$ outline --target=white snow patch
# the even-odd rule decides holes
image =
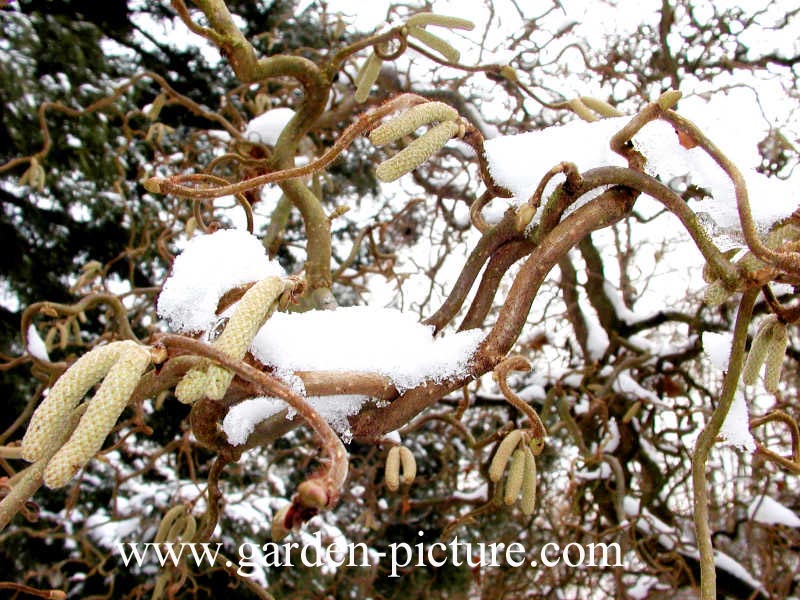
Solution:
[[[230,444],[236,446],[244,444],[248,437],[259,423],[289,407],[285,402],[277,398],[265,397],[259,397],[246,400],[236,405],[230,409],[223,420],[222,427]],[[347,417],[355,415],[370,398],[362,395],[333,395],[327,396],[308,397],[307,401],[331,426],[348,443],[352,437]],[[296,413],[294,409],[290,409],[286,418],[292,418]]]
[[[44,341],[39,334],[34,324],[30,324],[27,330],[27,352],[33,357],[40,360],[49,362],[49,355]]]
[[[264,324],[251,345],[251,353],[263,364],[276,367],[279,372],[305,371],[370,372],[380,374],[390,379],[400,392],[427,381],[437,382],[466,373],[472,356],[483,337],[483,331],[475,329],[435,338],[432,327],[419,323],[414,315],[393,309],[366,307],[341,307],[333,311],[311,311],[303,313],[276,313]]]
[[[183,332],[195,332],[207,330],[216,320],[216,311],[219,300],[229,290],[237,286],[261,280],[269,276],[286,276],[285,271],[274,261],[270,261],[260,240],[244,230],[228,229],[205,235],[198,235],[191,240],[185,249],[174,261],[171,274],[164,285],[157,304],[158,315],[167,320],[171,328]]]
[[[514,192],[516,203],[527,202],[548,170],[563,160],[575,163],[580,171],[602,166],[626,166],[624,159],[609,149],[609,139],[630,121],[630,116],[604,119],[590,123],[578,120],[537,131],[491,139],[485,142],[485,152],[494,181]],[[679,112],[693,121],[731,160],[740,170],[747,184],[753,216],[760,230],[764,232],[776,221],[790,215],[797,207],[797,176],[786,179],[767,177],[756,170],[760,162],[757,146],[770,128],[763,118],[754,97],[746,92],[734,90],[726,94],[718,94],[708,101],[695,97],[682,100]],[[733,186],[730,179],[706,152],[699,147],[688,149],[682,147],[672,126],[663,121],[653,121],[634,136],[634,145],[647,159],[646,169],[649,174],[658,176],[665,183],[680,178],[710,192],[712,197],[693,203],[696,211],[707,216],[714,228],[711,234],[721,235],[741,229]],[[565,178],[559,174],[548,183],[543,196],[543,202]],[[746,129],[736,126],[743,122],[750,124]],[[573,209],[586,202],[585,196]]]
[[[749,430],[749,410],[744,395],[737,391],[727,416],[720,431],[720,435],[728,445],[734,446],[749,452],[754,452],[756,447],[754,439]]]
[[[244,133],[244,138],[251,142],[274,146],[283,130],[288,123],[295,115],[295,111],[289,108],[276,108],[267,111],[249,121]]]
[[[795,528],[800,527],[800,519],[795,512],[768,496],[762,496],[754,499],[750,505],[747,512],[749,520],[768,525],[784,525]]]
[[[733,338],[732,333],[728,332],[723,333],[707,332],[702,333],[702,345],[705,353],[715,367],[722,371],[727,370],[730,356],[730,351]]]

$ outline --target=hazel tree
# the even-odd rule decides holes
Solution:
[[[6,342],[2,368],[15,400],[0,440],[4,479],[0,525],[8,568],[0,587],[47,597],[208,597],[234,583],[242,597],[281,597],[295,590],[321,597],[451,597],[539,597],[564,593],[666,598],[694,587],[700,597],[790,597],[797,594],[796,476],[800,471],[795,366],[800,224],[797,211],[797,13],[777,1],[753,11],[717,3],[666,0],[596,41],[568,3],[552,2],[535,15],[517,5],[480,4],[474,17],[396,5],[373,33],[352,33],[343,16],[322,3],[292,18],[281,2],[267,10],[221,0],[173,0],[148,14],[223,56],[221,84],[192,76],[175,83],[183,66],[155,28],[140,25],[138,65],[119,54],[112,77],[79,69],[80,88],[24,55],[37,27],[84,28],[109,48],[135,45],[118,21],[55,21],[28,5],[3,9],[9,54],[0,75],[20,85],[4,129],[17,152],[0,165],[5,225],[20,239],[66,222],[86,234],[108,228],[103,244],[41,246],[37,254],[57,267],[44,287],[16,267],[5,284],[20,298],[19,333]],[[574,569],[568,552],[548,570],[448,564],[437,572],[405,564],[403,590],[394,589],[383,564],[313,570],[250,561],[251,573],[236,568],[235,548],[290,536],[306,546],[343,538],[383,552],[390,544],[462,540],[524,543],[529,565],[547,543],[564,549],[614,543],[620,555],[595,568]],[[185,559],[167,568],[119,567],[123,542],[206,543],[219,540],[225,548],[203,568]],[[33,102],[32,97],[67,92],[67,99]]]

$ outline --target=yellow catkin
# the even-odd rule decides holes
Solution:
[[[370,133],[370,142],[377,147],[385,145],[413,132],[421,126],[436,121],[441,122],[454,121],[458,118],[459,114],[454,108],[442,102],[435,101],[416,105],[394,118],[378,127]]]
[[[381,181],[390,182],[409,172],[421,164],[442,147],[447,141],[458,133],[459,127],[456,123],[449,121],[437,125],[415,140],[397,154],[380,164],[376,170],[376,175]]]
[[[773,325],[772,334],[767,349],[765,360],[765,365],[764,386],[767,391],[774,394],[777,390],[785,354],[788,343],[788,336],[786,326],[783,322],[778,321]]]
[[[416,477],[417,467],[415,458],[412,452],[406,446],[401,446],[399,450],[399,454],[402,470],[401,482],[404,484],[410,485]]]
[[[394,492],[399,489],[400,481],[400,450],[399,446],[393,446],[388,452],[385,464],[385,483],[388,490]]]
[[[475,26],[473,22],[469,20],[461,18],[436,14],[427,12],[418,13],[410,17],[405,23],[410,27],[423,27],[429,25],[444,27],[450,29],[455,29],[472,30]]]
[[[377,81],[383,61],[373,52],[364,64],[358,74],[356,79],[357,83],[357,87],[354,95],[356,102],[363,103],[367,98],[373,84]]]
[[[68,441],[53,457],[47,465],[44,475],[44,483],[51,488],[64,486],[100,449],[104,441],[126,406],[145,369],[149,366],[151,355],[147,349],[131,341],[120,343],[125,344],[118,359],[109,371],[95,396],[89,403],[77,427]]]
[[[280,277],[269,277],[253,285],[244,295],[238,303],[222,334],[214,341],[213,346],[236,360],[241,360],[247,352],[256,334],[274,307],[275,303],[285,289],[285,282]],[[197,367],[186,374],[176,387],[176,396],[181,402],[192,403],[203,397],[214,399],[222,399],[233,377],[231,372],[217,365],[207,363],[202,367]]]
[[[755,385],[761,368],[767,355],[767,352],[771,342],[775,320],[773,317],[768,317],[762,321],[754,337],[743,367],[742,374],[742,381],[747,385]]]
[[[525,454],[523,448],[517,448],[512,457],[504,492],[504,503],[511,506],[517,499],[522,488],[525,472]]]
[[[520,507],[524,515],[530,515],[534,512],[536,505],[536,484],[537,478],[535,458],[529,446],[525,445],[523,449],[525,456],[525,461],[524,474],[521,493],[522,495]]]
[[[449,63],[458,63],[460,56],[460,52],[445,40],[421,28],[410,26],[408,28],[408,35],[417,39],[425,45],[442,55]]]
[[[589,96],[581,96],[580,99],[583,104],[604,118],[624,116],[625,114],[609,103],[597,98]]]
[[[134,342],[115,342],[95,348],[78,359],[55,383],[44,400],[35,411],[22,441],[22,455],[24,459],[32,462],[41,458],[43,450],[51,438],[64,427],[69,415],[92,387],[105,376],[116,361],[123,349]]]
[[[522,430],[513,430],[501,441],[490,465],[489,472],[490,479],[494,482],[499,482],[507,464],[514,450],[517,446],[522,438]]]

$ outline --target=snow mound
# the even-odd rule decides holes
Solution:
[[[413,315],[390,309],[367,307],[343,307],[333,311],[311,311],[303,313],[276,313],[269,319],[256,336],[251,347],[252,355],[263,364],[275,367],[279,372],[308,371],[373,372],[389,378],[400,392],[427,381],[437,381],[466,374],[472,356],[483,337],[483,331],[476,329],[434,338],[432,326],[421,325]]]
[[[251,142],[274,146],[283,130],[288,123],[295,115],[295,111],[288,108],[276,108],[267,111],[249,121],[244,133],[244,138]]]
[[[228,229],[205,235],[198,235],[191,240],[184,251],[175,259],[170,275],[163,287],[157,303],[157,314],[166,320],[172,329],[182,332],[199,332],[210,328],[216,320],[216,311],[219,300],[226,292],[237,286],[261,280],[269,276],[286,276],[285,271],[275,262],[268,259],[265,249],[259,239],[243,230]]]
[[[768,177],[757,171],[761,161],[757,148],[770,130],[753,96],[742,90],[733,90],[726,94],[719,94],[707,101],[695,96],[682,100],[678,112],[693,122],[740,170],[745,180],[755,221],[762,233],[777,221],[792,214],[800,199],[799,175],[784,179]],[[610,149],[609,141],[631,118],[617,117],[592,122],[576,121],[538,131],[494,138],[485,142],[485,152],[491,174],[496,182],[512,191],[517,205],[528,201],[546,172],[561,161],[574,162],[581,171],[603,166],[627,166],[625,160]],[[666,184],[673,181],[702,188],[711,194],[710,198],[691,202],[695,211],[710,220],[714,235],[740,230],[738,211],[732,183],[720,166],[700,147],[689,149],[682,146],[674,129],[665,121],[653,121],[633,137],[634,146],[647,158],[646,171]],[[545,190],[543,202],[565,178],[562,174],[551,179]],[[587,194],[574,208],[587,202],[594,194]],[[738,125],[748,123],[746,129]]]

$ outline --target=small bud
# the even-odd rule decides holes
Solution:
[[[518,207],[516,211],[515,224],[515,229],[520,232],[525,231],[532,220],[536,213],[536,208],[526,203]]]
[[[324,508],[328,503],[328,494],[322,482],[318,480],[312,479],[303,482],[298,486],[297,493],[300,500],[303,506],[317,508]]]
[[[289,534],[292,529],[287,525],[286,520],[291,504],[288,504],[277,511],[273,518],[271,526],[271,534],[272,540],[276,542],[281,540]]]
[[[518,82],[518,77],[517,73],[515,69],[509,65],[503,65],[500,69],[498,73],[501,77],[509,81]]]
[[[657,101],[659,105],[662,110],[669,110],[679,101],[682,96],[681,92],[677,90],[668,90],[662,94]]]
[[[517,429],[510,432],[499,444],[492,461],[489,470],[489,477],[493,482],[497,482],[501,479],[506,466],[514,450],[517,446],[522,438],[522,431]]]
[[[504,494],[504,503],[509,506],[515,503],[521,490],[525,473],[525,455],[524,451],[521,447],[516,449],[513,455],[506,482]]]
[[[161,188],[161,184],[164,179],[157,177],[150,177],[142,182],[143,187],[150,193],[158,194],[162,193]]]
[[[534,456],[539,456],[543,450],[545,445],[544,439],[539,438],[535,438],[530,441],[529,446]]]

